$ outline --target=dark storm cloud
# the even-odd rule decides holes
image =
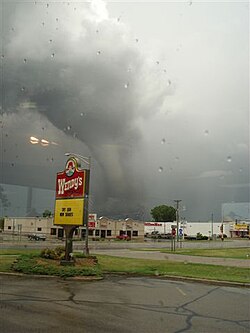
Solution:
[[[108,3],[109,14],[103,1],[81,2],[37,2],[21,1],[3,3],[3,23],[0,28],[3,38],[1,62],[2,77],[1,101],[2,151],[1,182],[54,189],[55,173],[62,170],[66,159],[64,153],[70,150],[92,158],[91,199],[93,211],[105,215],[142,215],[156,205],[164,203],[174,205],[174,199],[180,199],[186,208],[182,215],[188,218],[202,220],[210,219],[212,213],[219,220],[223,202],[249,202],[249,94],[248,5],[241,3],[212,3],[204,1],[191,5],[181,3],[158,1],[154,2]],[[39,144],[30,144],[30,136],[38,137]],[[40,145],[43,138],[49,141],[49,145]]]
[[[60,4],[47,4],[36,3],[11,5],[13,10],[5,22],[4,29],[5,37],[4,54],[2,58],[4,74],[4,111],[3,118],[9,130],[19,121],[23,125],[17,132],[22,136],[28,128],[39,134],[47,121],[47,134],[52,135],[54,126],[54,141],[60,138],[59,150],[68,142],[67,137],[73,137],[84,144],[85,148],[95,161],[95,187],[94,194],[97,205],[109,212],[133,211],[143,197],[142,175],[132,168],[134,154],[141,144],[141,134],[136,124],[138,119],[148,117],[153,111],[160,107],[165,98],[168,84],[167,80],[152,80],[154,73],[138,49],[134,40],[123,24],[118,24],[117,20],[109,18],[103,2],[77,4],[77,10],[72,3],[68,6]],[[19,173],[13,173],[9,176],[16,185],[22,181]],[[30,143],[25,144],[20,155],[26,156],[30,150]],[[36,155],[37,161],[40,165],[44,159],[44,154]],[[31,166],[29,176],[34,184]],[[11,145],[6,138],[5,147]],[[3,181],[8,182],[7,173]],[[86,151],[80,151],[84,156]],[[34,165],[29,161],[29,166]]]

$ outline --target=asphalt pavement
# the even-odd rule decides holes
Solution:
[[[138,277],[110,276],[100,281],[91,282],[35,277],[8,276],[0,275],[1,290],[0,307],[0,328],[2,333],[95,333],[99,332],[106,333],[174,333],[250,333],[250,289],[246,289],[175,281],[171,281],[154,278]]]

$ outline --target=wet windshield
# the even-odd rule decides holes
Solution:
[[[1,63],[0,116],[1,135],[0,194],[1,216],[41,216],[47,210],[53,213],[57,172],[64,170],[67,159],[66,152],[73,152],[91,158],[91,172],[89,210],[101,216],[150,220],[150,209],[161,204],[175,205],[175,200],[180,200],[180,218],[192,221],[208,221],[213,213],[214,219],[220,221],[223,213],[249,218],[249,10],[247,2],[169,2],[67,1],[14,1],[1,1]],[[233,207],[234,203],[240,203],[241,210]]]

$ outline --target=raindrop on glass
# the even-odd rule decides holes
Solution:
[[[204,133],[205,136],[208,136],[209,135],[209,131],[207,130],[205,130]]]
[[[97,55],[100,55],[101,53],[101,51],[99,49],[97,52]]]
[[[175,156],[175,161],[179,161],[180,158],[177,156],[176,158]]]
[[[42,26],[46,25],[44,24],[46,23],[42,22]]]
[[[48,2],[46,6],[48,9],[49,5]]]
[[[243,172],[243,168],[240,168],[239,171],[240,173]]]
[[[50,38],[49,43],[52,43],[52,39],[51,40]]]
[[[191,6],[193,2],[191,1],[188,2],[189,6]]]
[[[166,143],[166,139],[164,137],[161,141],[161,144],[165,144]]]
[[[11,167],[14,167],[14,163],[11,163]]]
[[[171,80],[168,80],[167,85],[170,86],[171,84]]]
[[[27,63],[27,59],[25,57],[23,60],[24,63]]]
[[[53,52],[51,55],[51,58],[54,58],[55,56],[55,54]]]
[[[97,35],[99,32],[99,30],[96,30]]]
[[[137,44],[139,41],[139,39],[137,38],[135,40]]]
[[[232,162],[232,157],[230,156],[227,157],[227,162],[230,162],[228,163]]]
[[[163,167],[160,166],[158,169],[159,172],[162,172],[163,171]]]
[[[25,87],[21,87],[21,91],[25,91]]]
[[[1,56],[2,60],[4,58],[4,54],[2,54]]]
[[[156,61],[156,63],[158,66],[160,62],[158,61]]]
[[[71,126],[69,125],[65,128],[69,131],[71,130]]]
[[[56,19],[57,23],[59,20],[57,17]]]
[[[162,71],[165,73],[168,71],[165,69]]]
[[[127,89],[129,87],[129,83],[128,82],[124,84],[124,88]]]

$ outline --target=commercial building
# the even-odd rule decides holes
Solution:
[[[138,239],[139,240],[144,238],[144,222],[135,220],[128,218],[124,220],[115,220],[105,217],[97,218],[97,214],[89,214],[88,227],[89,237],[95,240],[98,239],[113,239],[119,237],[127,237],[134,240]],[[64,229],[60,226],[55,226],[53,223],[53,218],[31,217],[26,217],[22,218],[16,217],[10,217],[4,219],[4,232],[9,234],[22,235],[35,234],[43,234],[50,238],[60,238],[64,237]],[[75,230],[74,238],[81,238],[85,236],[86,232],[86,227],[80,227]]]
[[[249,229],[250,225],[250,220],[237,220],[234,222],[229,222],[228,225],[229,232],[231,237],[235,238],[236,237],[244,238],[246,237],[250,237]]]
[[[90,239],[96,240],[101,239],[113,239],[118,237],[125,238],[127,237],[136,240],[143,240],[145,235],[156,231],[163,234],[171,233],[171,227],[176,222],[146,222],[135,220],[129,218],[125,219],[115,220],[103,216],[98,219],[96,214],[89,214],[88,226]],[[53,225],[53,218],[31,217],[10,217],[4,219],[4,232],[8,234],[23,235],[34,234],[44,234],[48,238],[64,238],[64,229],[60,226]],[[200,233],[205,236],[218,235],[222,233],[228,237],[245,237],[249,236],[249,230],[250,220],[243,221],[237,220],[236,221],[212,222],[193,222],[181,221],[179,227],[182,235],[194,236]],[[86,227],[78,227],[75,231],[74,238],[84,238],[86,233]]]
[[[222,223],[220,222],[214,222],[209,221],[201,222],[200,221],[196,222],[181,221],[179,225],[179,229],[182,229],[180,233],[184,235],[193,236],[197,235],[197,233],[201,233],[202,235],[210,237],[212,234],[215,235],[219,235],[221,232],[220,228]],[[146,222],[144,223],[145,227],[144,231],[146,235],[148,233],[157,232],[156,231],[162,234],[172,233],[171,232],[172,229],[171,226],[176,224],[175,220],[174,222]],[[229,231],[227,231],[227,235],[229,238],[230,234]]]

